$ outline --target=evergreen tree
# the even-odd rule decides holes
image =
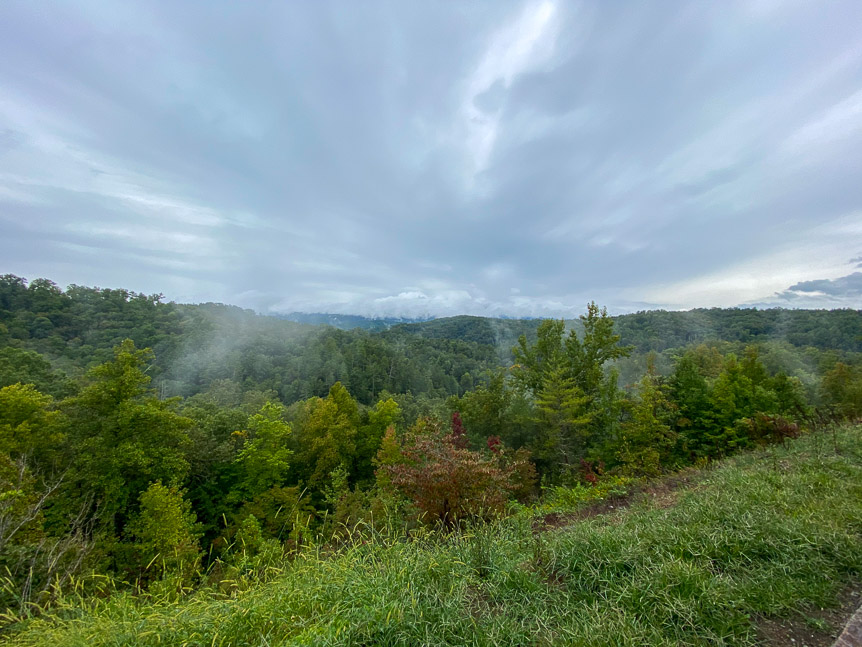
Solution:
[[[666,394],[661,379],[650,364],[647,372],[638,385],[637,398],[632,406],[630,419],[623,424],[617,457],[629,474],[640,476],[657,476],[667,466],[677,435],[668,423],[672,413],[672,404]]]
[[[857,418],[862,417],[862,370],[856,367],[838,361],[835,366],[824,374],[821,386],[821,397],[825,403],[841,415],[850,418]]]
[[[686,460],[709,456],[712,447],[708,439],[716,434],[716,424],[709,387],[706,380],[699,370],[695,358],[688,353],[677,360],[674,372],[669,381],[671,398],[676,407],[675,430],[678,435],[678,443],[681,456]]]
[[[583,332],[581,337],[573,329],[564,340],[564,321],[544,320],[537,330],[537,343],[530,345],[523,334],[512,351],[517,363],[511,369],[516,384],[523,390],[531,394],[536,405],[542,411],[539,416],[545,429],[540,441],[532,444],[537,459],[557,474],[551,478],[559,478],[560,466],[567,465],[571,469],[572,459],[583,457],[588,442],[595,446],[607,445],[618,433],[622,401],[622,395],[617,388],[617,373],[607,363],[629,355],[631,349],[620,345],[620,336],[613,331],[613,321],[605,309],[599,309],[595,303],[589,303],[586,314],[580,317]],[[540,405],[540,400],[552,401],[561,397],[563,392],[568,393],[564,398],[570,400],[583,398],[580,411],[574,419],[583,419],[578,425],[580,440],[576,442],[575,434],[561,431],[560,423],[551,421],[567,414],[549,414],[548,404]],[[555,460],[550,455],[555,449],[562,452]]]
[[[546,374],[536,398],[536,420],[538,424],[538,437],[531,447],[532,452],[551,481],[564,480],[572,476],[575,468],[585,454],[589,431],[587,426],[592,418],[587,408],[589,399],[575,383],[574,378],[568,377],[562,366],[551,370]]]

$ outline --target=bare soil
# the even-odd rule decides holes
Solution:
[[[703,470],[690,468],[682,471],[641,484],[626,495],[608,498],[588,504],[576,511],[568,513],[550,513],[534,522],[534,532],[544,532],[559,529],[587,519],[610,514],[623,510],[638,502],[644,501],[653,506],[663,508],[672,506],[676,501],[681,490],[691,487],[703,478]]]
[[[834,608],[824,608],[807,607],[790,617],[780,617],[760,618],[757,622],[757,631],[759,643],[767,647],[830,647],[841,633],[845,625],[862,602],[862,582],[857,581],[841,590]]]

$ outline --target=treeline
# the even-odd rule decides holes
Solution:
[[[608,479],[649,476],[795,435],[814,417],[837,419],[862,417],[862,361],[850,350],[789,349],[788,344],[743,345],[726,342],[692,345],[645,356],[623,342],[615,319],[591,303],[576,326],[549,319],[520,334],[502,367],[497,346],[472,339],[428,338],[399,329],[376,334],[302,326],[219,305],[183,306],[124,291],[71,287],[64,292],[48,281],[27,282],[7,275],[0,286],[0,605],[16,613],[48,600],[56,588],[85,573],[104,574],[135,587],[183,587],[201,582],[236,581],[235,574],[261,574],[307,542],[329,542],[359,523],[402,536],[420,525],[444,526],[503,514],[511,502],[535,500],[545,488],[583,487]],[[624,389],[618,369],[642,366],[634,386]],[[807,380],[783,369],[799,363]]]
[[[407,393],[430,400],[463,394],[479,384],[485,371],[511,366],[514,360],[511,350],[522,334],[534,342],[540,321],[457,317],[395,326],[389,331],[373,332],[304,325],[221,304],[182,305],[163,301],[162,295],[145,295],[127,291],[70,286],[64,291],[47,279],[27,280],[11,275],[0,276],[0,350],[0,374],[12,375],[28,366],[32,374],[41,373],[43,390],[54,395],[63,395],[62,375],[79,378],[87,369],[110,358],[115,345],[128,337],[140,348],[152,348],[157,358],[149,373],[161,397],[194,395],[218,380],[230,380],[243,390],[274,390],[285,404],[313,396],[325,396],[332,384],[340,380],[362,404],[372,405],[382,392]],[[747,344],[758,343],[771,370],[784,370],[811,387],[834,362],[853,363],[862,346],[862,313],[853,310],[817,311],[716,309],[685,312],[647,312],[613,318],[623,346],[632,346],[632,355],[617,362],[623,388],[633,386],[645,369],[647,353],[657,351],[656,368],[662,375],[670,372],[677,349],[697,343],[720,344],[719,351],[741,353]],[[45,358],[59,378],[51,380],[35,356],[16,351],[30,350]],[[565,328],[581,332],[580,321],[568,322]]]
[[[36,351],[55,369],[71,377],[82,375],[87,369],[110,358],[114,346],[126,337],[140,347],[153,349],[157,358],[149,373],[162,397],[200,393],[217,380],[230,380],[243,390],[275,390],[283,403],[326,394],[333,383],[341,380],[363,404],[373,404],[384,390],[438,399],[465,392],[484,371],[498,365],[497,352],[491,347],[455,339],[427,340],[406,332],[372,333],[360,330],[346,331],[300,324],[221,304],[183,305],[163,302],[161,295],[145,295],[127,291],[71,286],[64,290],[44,278],[28,283],[18,276],[0,276],[0,348],[8,348],[0,363],[20,372],[28,364],[35,373],[46,370],[34,356],[15,351]]]
[[[862,352],[862,313],[857,310],[809,310],[726,308],[713,308],[676,312],[658,310],[615,316],[614,322],[623,344],[632,346],[636,353],[657,352],[703,342],[722,341],[746,344],[769,342],[781,342],[797,347],[811,347],[822,350]],[[502,348],[507,359],[509,350],[522,334],[533,340],[541,320],[497,319],[469,316],[457,316],[423,322],[399,325],[394,328],[431,339],[459,339]],[[566,327],[580,331],[580,320],[566,321]]]
[[[797,347],[811,347],[821,350],[862,352],[862,312],[850,309],[834,310],[810,310],[734,308],[711,308],[679,312],[653,311],[624,315],[615,318],[615,322],[625,344],[633,344],[638,351],[659,351],[714,340],[752,344],[770,341],[782,342]]]

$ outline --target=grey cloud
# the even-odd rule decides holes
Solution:
[[[840,136],[811,141],[793,136],[854,95],[862,85],[862,5],[847,0],[825,7],[787,4],[768,16],[752,15],[747,4],[557,4],[539,44],[551,53],[532,62],[505,62],[479,86],[471,86],[494,43],[537,6],[518,2],[441,5],[310,3],[203,6],[184,2],[48,5],[11,1],[0,8],[0,216],[0,272],[164,292],[171,298],[227,301],[257,308],[414,313],[566,314],[594,297],[616,310],[639,307],[652,287],[720,271],[780,249],[836,239],[841,259],[858,252],[862,237],[857,229],[837,236],[823,227],[862,209],[861,130],[851,117],[840,122]],[[487,160],[474,176],[470,109],[490,120]],[[799,302],[791,288],[784,301]]]
[[[835,279],[812,280],[798,283],[789,287],[788,290],[793,292],[810,293],[821,293],[832,296],[847,297],[857,297],[862,296],[862,272],[855,272],[849,275]]]
[[[506,96],[506,91],[502,80],[497,80],[486,90],[477,96],[473,101],[474,105],[484,112],[495,112],[501,108]]]
[[[8,129],[0,131],[0,155],[7,151],[9,151],[19,146],[23,139],[23,134],[14,130],[6,128]]]
[[[752,302],[745,305],[760,307],[828,308],[848,308],[862,310],[862,272],[855,272],[848,275],[834,279],[820,279],[799,282],[775,294],[769,298]]]

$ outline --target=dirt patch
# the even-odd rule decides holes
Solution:
[[[587,504],[579,510],[563,513],[550,513],[539,518],[533,524],[533,532],[544,532],[563,528],[579,521],[610,514],[626,509],[636,502],[646,502],[651,506],[663,508],[670,507],[676,503],[681,490],[688,488],[704,477],[704,471],[690,468],[677,473],[641,484],[626,495],[612,497]]]
[[[576,511],[563,513],[549,513],[536,520],[533,525],[534,532],[543,532],[566,527],[576,522],[602,515],[606,515],[630,507],[634,495],[630,495],[609,498],[591,503]]]
[[[676,503],[682,490],[689,488],[704,477],[703,471],[695,470],[685,470],[685,471],[646,484],[637,494],[655,507],[662,508],[670,507]]]
[[[841,633],[845,625],[862,603],[862,582],[857,581],[843,589],[840,593],[835,607],[827,609],[816,607],[805,607],[791,617],[778,617],[762,618],[757,621],[757,629],[758,643],[767,647],[830,647]]]

